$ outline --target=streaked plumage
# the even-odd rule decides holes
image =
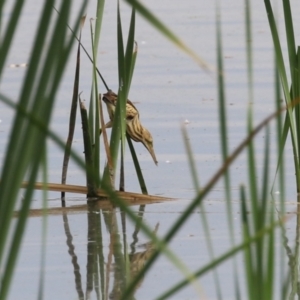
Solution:
[[[127,99],[126,108],[126,131],[132,140],[136,142],[140,142],[144,145],[151,155],[156,165],[158,163],[155,154],[153,146],[153,139],[151,133],[144,127],[142,125],[139,118],[139,112],[131,101]],[[112,127],[112,123],[114,118],[115,111],[118,95],[111,91],[109,91],[105,94],[104,94],[102,99],[106,104],[110,120],[105,127],[108,128]]]

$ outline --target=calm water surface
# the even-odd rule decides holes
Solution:
[[[155,166],[149,154],[141,144],[135,144],[150,194],[173,197],[177,200],[133,208],[141,214],[151,229],[156,230],[158,236],[163,236],[195,195],[180,128],[183,123],[188,131],[201,184],[205,184],[220,166],[220,152],[218,128],[217,92],[215,74],[209,75],[201,70],[191,59],[174,47],[138,16],[136,34],[139,50],[130,96],[140,111],[142,122],[151,131],[159,166]],[[117,299],[124,282],[123,255],[126,251],[131,257],[131,273],[144,263],[153,251],[153,247],[139,229],[128,219],[124,220],[119,210],[103,209],[96,204],[78,210],[48,212],[47,228],[44,299]],[[248,101],[247,88],[243,2],[222,1],[222,26],[230,149],[234,149],[245,136]],[[216,64],[215,21],[215,8],[213,2],[196,0],[168,1],[152,1],[149,7],[189,45],[214,68]],[[253,1],[253,30],[255,98],[252,103],[256,124],[274,110],[273,75],[273,57],[272,44],[263,1]],[[29,219],[9,299],[33,299],[37,297],[40,275],[42,228],[41,213],[33,213]],[[10,64],[26,63],[30,54],[30,46],[38,22],[37,17],[41,8],[32,0],[27,2],[0,87],[2,92],[14,99],[18,98],[26,68],[9,68]],[[197,210],[172,241],[171,248],[192,271],[211,260],[201,222],[201,212]],[[117,90],[116,13],[116,2],[107,0],[99,52],[99,67],[111,89]],[[216,256],[225,252],[230,247],[225,210],[223,182],[219,182],[206,199],[205,208]],[[146,277],[142,279],[135,293],[135,299],[153,299],[182,278],[182,274],[162,255]],[[62,138],[66,138],[75,64],[75,54],[74,50],[58,94],[51,126]],[[240,205],[238,195],[239,184],[247,182],[246,157],[244,153],[232,166],[232,199],[237,242],[240,238]],[[216,291],[213,278],[210,274],[200,279],[198,287],[185,289],[171,299],[216,299]],[[0,162],[3,158],[14,113],[0,102]],[[49,182],[60,182],[62,159],[61,151],[50,140],[49,145]],[[229,261],[218,269],[224,299],[233,299],[232,265]],[[296,199],[291,155],[287,155],[287,211],[294,212]],[[89,99],[91,81],[91,63],[82,56],[80,87],[84,98]],[[134,192],[140,192],[131,159],[128,154],[125,160],[126,178],[126,190]],[[67,183],[84,185],[85,180],[84,173],[74,164],[70,164]],[[80,121],[78,117],[74,146],[80,154],[83,150]],[[263,157],[264,132],[256,138],[257,161],[259,165]],[[68,194],[67,207],[86,204],[86,198]],[[60,207],[59,194],[49,193],[49,208]],[[83,36],[83,43],[90,50],[89,27],[86,23]],[[131,14],[125,3],[122,8],[125,29]],[[37,191],[32,205],[34,209],[41,207],[41,195]],[[293,240],[295,221],[292,217],[288,231],[289,239]],[[87,13],[87,19],[94,17],[95,5],[90,3]],[[10,5],[4,8],[4,22],[10,18]],[[276,167],[275,152],[271,156],[273,171]],[[272,133],[272,145],[275,150],[275,137]],[[292,148],[287,144],[288,154]],[[279,13],[279,24],[283,18]]]

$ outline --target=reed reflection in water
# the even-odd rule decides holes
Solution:
[[[76,245],[72,242],[74,241],[68,219],[68,214],[67,210],[62,210],[62,214],[66,239],[66,243],[73,267],[75,287],[79,300],[91,299],[94,290],[97,299],[119,299],[130,281],[141,269],[154,252],[155,248],[151,241],[139,246],[139,240],[140,226],[136,223],[132,237],[132,241],[129,246],[127,238],[125,213],[113,208],[102,209],[98,207],[97,202],[89,202],[87,209],[87,222],[88,226],[87,235],[87,255],[86,278],[86,288],[85,293],[82,284],[83,268],[81,268],[76,253]],[[106,230],[109,234],[109,245],[108,254],[106,258],[104,253],[103,230]],[[145,205],[140,205],[138,213],[139,219],[142,219],[145,211]],[[117,213],[121,213],[121,231],[119,228],[117,218]],[[141,278],[136,288],[137,290],[141,285],[144,278]],[[154,234],[159,229],[159,223],[154,227]],[[105,223],[105,229],[102,227]],[[137,249],[143,249],[138,252]],[[110,282],[112,278],[114,282]],[[127,252],[130,248],[130,253]]]

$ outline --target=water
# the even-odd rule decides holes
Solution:
[[[184,126],[187,130],[192,147],[201,185],[205,184],[220,166],[221,161],[219,141],[217,88],[215,74],[208,74],[199,68],[192,59],[188,57],[167,41],[142,19],[137,17],[136,40],[140,46],[130,94],[130,98],[140,111],[142,122],[152,133],[156,155],[159,163],[157,168],[143,145],[134,143],[150,194],[176,198],[172,201],[146,205],[143,218],[152,231],[159,224],[157,233],[161,238],[189,204],[195,193],[180,128]],[[86,207],[86,198],[73,194],[68,194],[67,205],[70,209],[65,211],[58,209],[60,205],[59,194],[50,191],[48,205],[51,209],[48,214],[47,221],[44,299],[77,299],[83,294],[97,300],[97,293],[117,296],[117,290],[124,280],[118,264],[121,260],[125,242],[129,254],[140,252],[132,261],[144,260],[152,250],[149,240],[140,230],[135,236],[135,224],[128,219],[122,224],[122,215],[119,209],[99,206]],[[244,22],[244,4],[222,1],[222,29],[230,150],[234,149],[246,135],[246,123],[248,102]],[[183,1],[154,1],[146,4],[193,49],[213,67],[216,63],[215,8],[212,2],[191,0]],[[272,43],[263,1],[252,1],[255,98],[253,104],[255,125],[274,110],[273,73],[273,56]],[[27,227],[10,294],[9,299],[32,299],[37,297],[41,263],[42,217],[40,211],[32,211]],[[8,65],[27,63],[40,9],[36,2],[29,0],[26,5],[1,84],[1,92],[17,100],[26,68],[12,68]],[[198,269],[210,260],[210,253],[207,249],[200,213],[198,208],[172,241],[171,248],[192,271]],[[116,3],[107,0],[99,52],[99,67],[111,89],[117,91],[116,12]],[[216,257],[230,248],[224,196],[224,184],[221,180],[207,197],[205,209]],[[135,292],[135,299],[153,299],[182,278],[182,274],[170,262],[165,256],[161,256]],[[74,49],[61,85],[52,119],[51,126],[62,138],[66,137],[74,74],[76,49]],[[240,216],[239,187],[241,183],[247,183],[246,153],[243,153],[231,168],[231,188],[236,239],[240,240]],[[211,273],[201,278],[196,289],[192,287],[184,289],[171,299],[216,299],[216,290]],[[0,102],[0,162],[3,158],[13,116],[12,111]],[[61,150],[50,141],[48,145],[50,182],[60,182],[62,159]],[[294,204],[296,200],[290,143],[288,144],[286,165],[287,175],[287,210],[292,213],[296,208]],[[233,299],[232,263],[226,262],[218,269],[224,299]],[[91,80],[91,64],[83,55],[79,90],[83,92],[83,98],[89,99]],[[126,190],[139,193],[138,184],[128,149],[125,160]],[[68,174],[68,183],[83,185],[85,181],[84,173],[72,162]],[[74,147],[80,154],[83,150],[80,119],[78,119],[74,142]],[[265,135],[261,133],[256,139],[257,161],[261,165]],[[85,25],[82,41],[90,53],[89,24]],[[125,29],[130,16],[128,7],[125,3],[121,8]],[[31,208],[38,210],[41,206],[41,194],[37,191]],[[293,241],[295,219],[291,218],[288,234]],[[94,4],[90,4],[87,13],[87,20],[92,17],[95,10]],[[4,8],[4,22],[9,19],[10,5]],[[104,271],[92,269],[97,258]],[[271,156],[272,170],[276,171],[275,151]],[[272,149],[276,150],[275,135],[271,133]],[[119,240],[120,250],[112,249],[112,243]],[[242,279],[243,271],[240,264],[238,270]],[[261,186],[261,172],[257,179]],[[279,23],[282,24],[282,17],[279,13]],[[140,206],[134,206],[137,213]]]

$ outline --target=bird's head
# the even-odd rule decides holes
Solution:
[[[103,94],[102,100],[104,101],[107,107],[107,110],[111,121],[112,121],[114,116],[116,105],[117,98],[118,96],[113,91],[109,90],[107,93]]]

